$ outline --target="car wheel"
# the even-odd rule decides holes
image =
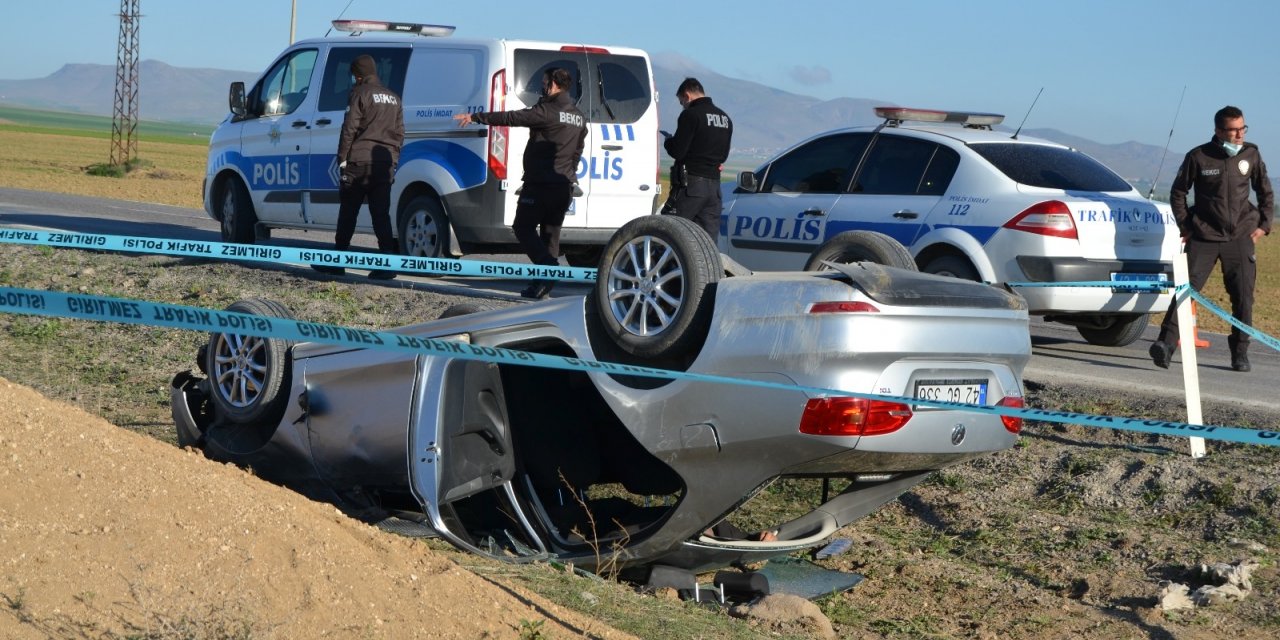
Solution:
[[[491,310],[488,306],[480,303],[470,302],[465,302],[450,306],[440,313],[437,319],[443,319],[467,315],[484,311]]]
[[[806,263],[803,270],[810,271],[830,270],[827,262],[844,264],[856,262],[869,262],[903,269],[918,270],[914,260],[906,247],[891,237],[881,233],[866,231],[848,231],[835,235],[813,252]]]
[[[1100,346],[1110,346],[1117,347],[1132,344],[1141,338],[1150,320],[1149,314],[1140,314],[1136,315],[1119,315],[1111,317],[1112,322],[1103,328],[1082,326],[1077,326],[1078,333],[1090,344]]]
[[[971,265],[967,259],[959,256],[947,255],[931,260],[924,268],[924,272],[931,274],[944,276],[979,282],[981,279],[976,269]]]
[[[211,334],[205,354],[206,361],[205,370],[209,376],[210,392],[216,415],[221,420],[235,424],[273,424],[282,416],[286,406],[292,366],[289,356],[293,341],[276,338],[267,338],[227,332]],[[228,307],[227,311],[282,318],[292,318],[292,314],[282,305],[274,301],[259,299],[239,300]]]
[[[400,213],[398,221],[398,235],[401,254],[408,256],[435,258],[447,256],[449,244],[449,230],[446,216],[438,199],[433,196],[417,196]]]
[[[587,246],[564,250],[564,256],[569,266],[576,267],[596,268],[598,265],[603,252],[603,248],[599,246]]]
[[[222,190],[221,201],[221,237],[223,242],[246,244],[252,244],[255,239],[255,227],[257,220],[248,191],[238,179],[232,178],[227,180]]]
[[[723,271],[718,251],[703,229],[693,222],[679,217],[652,215],[634,219],[619,229],[605,246],[592,298],[605,332],[622,351],[640,358],[677,358],[689,355],[705,337],[709,322],[712,300],[706,289],[721,278]]]

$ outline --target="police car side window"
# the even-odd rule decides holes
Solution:
[[[869,138],[869,134],[838,134],[820,138],[807,143],[776,160],[768,169],[760,192],[824,193],[841,193],[847,185],[851,174],[866,148]]]
[[[882,195],[916,195],[920,190],[926,170],[929,166],[938,145],[922,140],[882,134],[878,137],[852,188],[855,193]]]
[[[938,145],[935,150],[918,190],[918,195],[944,195],[958,167],[959,161],[959,154],[954,150],[944,146]]]
[[[350,73],[350,66],[356,57],[367,54],[374,58],[379,79],[390,90],[402,97],[410,50],[405,48],[335,47],[330,50],[325,67],[318,104],[318,111],[341,111],[346,109],[353,80]]]
[[[316,49],[306,49],[294,52],[279,62],[269,71],[255,88],[249,99],[252,113],[262,116],[281,115],[291,113],[300,106],[308,91],[317,56]]]

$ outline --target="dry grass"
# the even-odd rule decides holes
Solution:
[[[138,157],[150,165],[121,179],[88,175],[84,169],[92,164],[108,162],[110,152],[110,139],[13,131],[0,131],[0,186],[164,204],[201,209],[201,183],[204,176],[207,146],[141,141],[138,145]]]

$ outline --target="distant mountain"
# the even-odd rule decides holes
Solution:
[[[237,80],[252,82],[260,72],[243,72],[212,69],[179,68],[154,60],[144,60],[139,65],[139,115],[141,119],[213,125],[221,121],[227,115],[227,91],[230,83]],[[0,80],[0,102],[45,109],[111,116],[114,110],[115,66],[92,64],[68,64],[45,78],[17,80]]]
[[[697,77],[715,102],[734,119],[735,131],[730,165],[752,168],[778,151],[817,133],[843,127],[877,124],[872,107],[896,104],[890,100],[858,98],[821,99],[782,91],[756,82],[725,76],[675,52],[663,52],[652,55],[662,129],[674,130],[680,107],[673,94],[684,77]],[[212,125],[221,121],[227,113],[227,88],[235,80],[251,83],[260,72],[174,67],[156,60],[143,60],[139,69],[139,114],[142,119]],[[110,65],[69,64],[43,79],[0,80],[0,102],[44,109],[111,116],[114,108],[115,67]],[[1105,144],[1053,129],[1024,130],[1025,135],[1047,139],[1077,148],[1105,163],[1146,194],[1160,164],[1163,148],[1134,142]],[[1169,184],[1185,150],[1169,151],[1160,170],[1157,197],[1167,198]]]

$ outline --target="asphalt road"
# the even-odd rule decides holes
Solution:
[[[76,232],[213,241],[219,240],[219,225],[199,210],[171,206],[0,188],[0,226],[66,230]],[[1097,347],[1086,343],[1072,327],[1033,319],[1031,325],[1033,356],[1023,375],[1027,381],[1045,384],[1070,383],[1110,390],[1137,391],[1173,396],[1184,393],[1180,355],[1175,354],[1173,366],[1167,370],[1154,367],[1146,351],[1157,330],[1149,326],[1144,339],[1126,347]],[[1202,332],[1200,337],[1209,339],[1212,346],[1198,351],[1201,394],[1204,399],[1269,410],[1280,410],[1275,384],[1280,377],[1280,353],[1256,343],[1250,353],[1253,371],[1247,374],[1231,371],[1225,336]],[[423,278],[402,276],[400,280],[424,291],[518,300],[524,282],[467,278]],[[273,230],[272,243],[284,246],[329,248],[333,239],[330,233]],[[586,294],[588,284],[560,283],[552,295]],[[476,255],[469,258],[528,263],[522,255]],[[372,251],[377,247],[371,235],[356,235],[355,248]]]

